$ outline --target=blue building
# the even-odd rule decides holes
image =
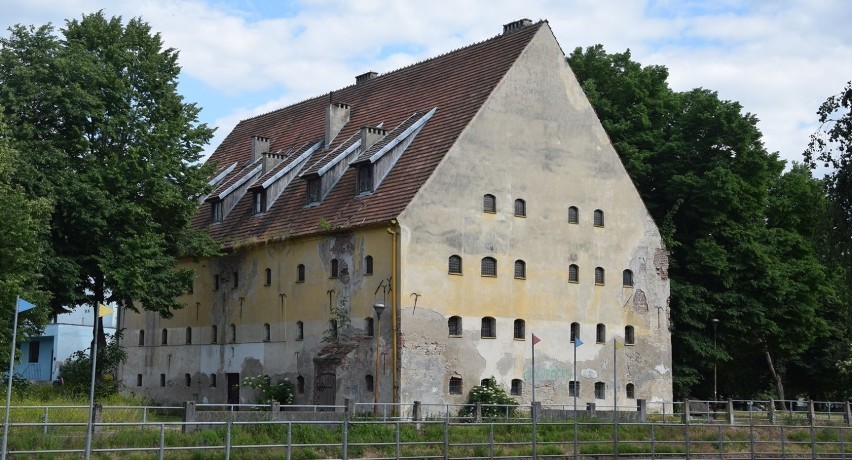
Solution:
[[[93,329],[93,312],[91,306],[82,306],[69,313],[61,314],[53,318],[53,322],[45,326],[44,332],[38,336],[34,336],[20,343],[19,347],[21,351],[20,360],[15,366],[14,373],[20,377],[33,381],[53,381],[59,377],[59,365],[69,358],[76,351],[88,349],[91,345]],[[111,335],[115,334],[116,328],[116,314],[114,312],[103,317],[105,333]]]

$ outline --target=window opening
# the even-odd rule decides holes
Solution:
[[[216,325],[212,325],[211,328],[212,336],[211,343],[218,343],[218,329]]]
[[[296,340],[303,340],[304,338],[304,331],[303,322],[301,321],[297,321],[296,325],[297,329]]]
[[[595,385],[595,399],[605,399],[606,389],[605,383],[603,382],[596,382]]]
[[[266,268],[265,271],[265,285],[267,286],[271,285],[272,279],[272,271],[270,268]]]
[[[525,201],[522,199],[516,199],[515,202],[515,210],[514,212],[516,217],[525,217],[526,215],[526,208]]]
[[[497,276],[497,263],[495,258],[489,257],[484,257],[481,262],[481,276]]]
[[[578,208],[574,206],[572,206],[568,208],[568,223],[574,224],[578,224],[579,220],[579,217]]]
[[[517,279],[526,279],[526,263],[522,260],[516,260],[514,266],[514,277]]]
[[[483,198],[483,208],[484,212],[489,213],[496,213],[496,200],[495,196],[490,194],[486,194]]]
[[[321,178],[315,178],[308,180],[307,185],[307,204],[311,204],[319,202],[321,199]]]
[[[459,377],[451,377],[449,381],[449,394],[453,394],[458,395],[462,394],[462,379]]]
[[[594,213],[594,219],[593,217],[595,227],[603,227],[604,225],[604,215],[603,211],[599,210],[595,210]]]
[[[462,258],[457,255],[453,255],[449,257],[448,266],[449,266],[448,270],[450,274],[462,274]]]
[[[339,263],[338,259],[332,259],[331,262],[331,272],[330,277],[332,278],[336,278],[338,277],[339,269]]]
[[[510,394],[513,395],[518,396],[522,395],[523,381],[519,379],[514,379],[511,381],[511,385]]]
[[[598,285],[604,285],[605,283],[605,273],[603,268],[601,267],[596,267],[595,270],[595,284]]]
[[[449,335],[452,337],[458,337],[462,336],[462,321],[461,317],[457,316],[451,316],[448,321],[448,325]]]
[[[366,391],[369,392],[374,392],[374,380],[373,376],[369,374],[365,376],[365,381]]]
[[[626,397],[629,399],[635,399],[635,387],[633,383],[628,383],[625,388],[626,392]]]
[[[373,192],[373,166],[370,164],[363,166],[359,167],[357,171],[357,193]]]
[[[525,321],[522,319],[516,319],[514,322],[514,339],[518,339],[522,340],[525,339]]]
[[[144,346],[145,335],[145,331],[144,330],[140,330],[139,332],[138,341],[138,345],[140,346]]]
[[[568,274],[569,282],[576,283],[580,282],[579,281],[579,269],[577,265],[573,264],[572,263],[569,267]]]
[[[634,327],[630,325],[626,326],[625,327],[625,345],[634,345],[635,343],[635,336]]]
[[[606,340],[606,328],[604,324],[600,323],[598,323],[596,329],[596,342],[599,343],[604,343]]]
[[[299,264],[297,267],[297,282],[301,282],[300,283],[305,281],[305,268],[304,264]]]
[[[168,341],[167,342],[168,337],[168,333],[167,329],[163,328],[161,332],[161,345],[167,345]]]
[[[579,397],[580,393],[580,382],[578,381],[569,381],[569,397]]]
[[[633,286],[634,282],[633,281],[633,273],[631,270],[627,269],[623,271],[623,285],[626,286]]]
[[[185,334],[186,335],[185,339],[186,344],[192,344],[192,328],[187,326]]]
[[[483,317],[481,324],[481,338],[496,338],[496,320],[492,317]]]
[[[575,322],[572,322],[570,328],[570,342],[575,342],[575,340],[580,338],[580,327],[579,323]]]
[[[373,318],[365,318],[365,330],[366,336],[371,337],[375,336],[374,335],[374,327]]]
[[[271,328],[270,324],[266,323],[264,323],[264,338],[263,340],[268,343],[271,339]]]
[[[365,257],[365,275],[372,275],[373,273],[373,257],[369,255]]]

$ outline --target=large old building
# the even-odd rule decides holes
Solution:
[[[533,333],[540,341],[535,347],[536,400],[549,404],[596,403],[598,407],[635,407],[635,400],[670,401],[672,397],[667,258],[659,233],[573,73],[547,22],[523,20],[505,25],[501,35],[386,74],[366,73],[355,78],[355,84],[239,123],[209,158],[219,169],[193,223],[223,243],[226,256],[184,263],[198,275],[180,310],[168,321],[152,313],[128,313],[121,319],[128,358],[122,373],[127,389],[160,401],[253,402],[254,392],[235,386],[245,377],[265,375],[295,383],[297,404],[341,404],[345,398],[364,403],[463,403],[472,387],[491,376],[521,403],[531,402]],[[575,374],[573,337],[580,337]]]

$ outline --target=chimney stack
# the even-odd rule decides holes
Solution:
[[[344,103],[330,103],[327,109],[325,128],[324,148],[327,149],[330,144],[350,118],[350,106]]]
[[[253,163],[259,159],[263,154],[269,152],[269,140],[270,139],[258,136],[254,136],[252,139],[251,154],[251,163]]]
[[[505,34],[517,30],[524,28],[528,26],[532,25],[532,21],[529,19],[522,19],[503,25],[503,33]]]
[[[365,126],[361,128],[361,147],[362,151],[366,151],[368,149],[377,142],[383,138],[386,134],[386,129],[379,127],[375,127]]]
[[[372,71],[370,71],[363,74],[356,76],[356,85],[363,83],[377,77],[379,73]]]

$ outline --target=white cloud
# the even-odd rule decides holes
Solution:
[[[40,24],[50,21],[61,25],[64,20],[103,8],[108,15],[141,16],[164,37],[166,44],[179,50],[183,72],[209,87],[205,94],[218,93],[224,97],[197,101],[203,107],[214,107],[226,100],[255,100],[262,94],[268,101],[248,109],[243,102],[211,122],[220,128],[215,142],[220,140],[239,120],[353,83],[355,75],[371,70],[382,73],[497,35],[503,24],[520,18],[547,19],[565,52],[601,42],[610,53],[631,49],[634,59],[646,65],[659,64],[670,68],[670,85],[679,91],[701,86],[718,91],[721,98],[740,101],[746,111],[757,114],[768,150],[781,152],[784,158],[798,160],[816,124],[815,110],[824,98],[839,91],[852,75],[852,30],[846,23],[852,15],[852,3],[836,0],[752,2],[742,1],[627,1],[533,0],[394,2],[379,0],[344,1],[338,0],[266,4],[262,2],[181,0],[115,1],[105,7],[93,0],[14,0],[0,3],[0,16],[11,23]],[[268,13],[269,8],[290,9],[286,15]]]

